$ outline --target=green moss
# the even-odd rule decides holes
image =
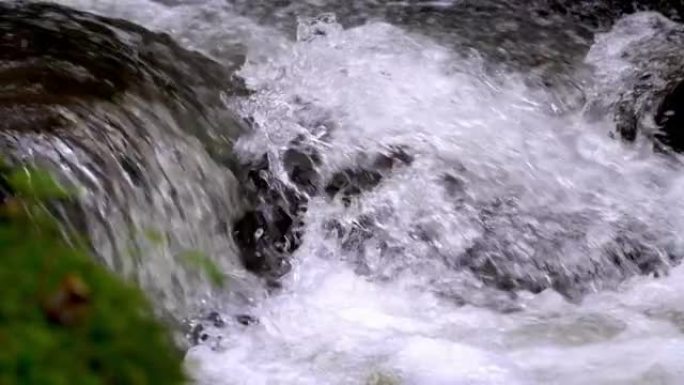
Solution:
[[[367,385],[399,385],[402,383],[399,379],[392,375],[381,372],[377,372],[372,374],[368,378],[366,382]]]
[[[181,262],[189,268],[193,270],[198,271],[206,275],[212,284],[217,287],[224,287],[225,283],[225,276],[218,267],[208,256],[201,252],[195,251],[186,251],[179,255]]]
[[[42,200],[54,198],[65,199],[65,190],[46,174],[25,169],[17,171],[0,169],[0,182],[11,190],[11,194],[0,193],[0,304],[0,384],[5,385],[171,385],[184,383],[180,354],[176,350],[169,334],[155,318],[149,304],[139,290],[126,284],[95,263],[83,249],[66,242],[64,236],[44,206]]]
[[[47,171],[28,167],[7,170],[5,177],[12,188],[14,193],[20,196],[35,199],[46,199],[67,198],[71,196],[70,192],[55,180]]]

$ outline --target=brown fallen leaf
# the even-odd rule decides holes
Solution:
[[[70,274],[64,278],[56,292],[47,298],[44,307],[45,314],[50,321],[61,325],[72,326],[79,323],[87,316],[88,310],[91,300],[91,294],[90,289],[84,281],[78,276],[74,274]]]

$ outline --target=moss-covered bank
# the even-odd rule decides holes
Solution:
[[[139,290],[126,284],[95,263],[84,247],[65,236],[45,208],[44,201],[52,199],[69,199],[69,194],[44,172],[24,168],[18,169],[1,166],[0,174],[0,384],[5,385],[158,385],[171,385],[185,383],[180,356],[174,346],[170,335],[154,317],[151,307]]]

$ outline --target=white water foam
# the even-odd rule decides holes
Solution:
[[[460,307],[430,291],[437,285],[452,285],[459,290],[486,291],[463,275],[449,273],[438,263],[426,262],[435,251],[412,239],[407,230],[419,222],[437,234],[436,250],[464,250],[483,231],[471,211],[455,209],[438,184],[440,173],[464,169],[473,172],[464,177],[476,201],[512,195],[529,211],[546,210],[558,216],[586,213],[589,224],[578,229],[590,239],[586,246],[572,240],[564,245],[564,264],[581,263],[618,229],[620,220],[630,215],[666,240],[680,230],[682,179],[665,160],[638,152],[609,138],[610,120],[589,123],[580,112],[557,116],[547,93],[525,87],[519,74],[484,75],[477,57],[463,57],[387,24],[371,24],[345,31],[333,26],[321,37],[303,41],[268,63],[247,66],[242,73],[259,93],[245,108],[263,130],[239,144],[246,157],[267,147],[276,160],[292,138],[305,134],[324,156],[324,175],[354,164],[358,153],[380,151],[394,145],[406,145],[417,160],[409,168],[399,171],[347,209],[337,202],[316,198],[308,211],[305,244],[295,255],[298,263],[283,292],[261,304],[256,314],[263,324],[243,330],[230,330],[217,352],[201,346],[189,353],[189,362],[198,363],[197,380],[204,384],[588,384],[677,384],[683,374],[679,361],[684,351],[681,331],[682,307],[678,287],[683,269],[675,269],[667,279],[640,278],[627,281],[615,290],[589,295],[581,305],[570,304],[553,292],[521,295],[522,312],[506,314],[471,306]],[[356,275],[353,265],[339,260],[358,260],[321,229],[329,218],[352,222],[364,213],[379,219],[383,240],[402,247],[389,259],[378,254],[367,258],[374,274],[389,280],[383,283]],[[301,125],[302,100],[315,106],[325,117],[323,127]],[[531,247],[518,240],[517,247]]]

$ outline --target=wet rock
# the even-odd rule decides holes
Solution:
[[[656,238],[651,234],[638,230],[632,226],[632,228],[624,230],[615,237],[613,241],[604,247],[604,252],[612,263],[623,271],[626,277],[632,274],[639,275],[652,275],[657,277],[667,272],[669,268],[678,264],[683,257],[661,247],[655,247],[658,243]]]
[[[162,103],[179,126],[201,141],[211,156],[222,164],[235,164],[231,150],[231,141],[245,129],[225,107],[221,97],[247,93],[242,81],[233,74],[243,61],[237,48],[234,63],[217,63],[199,53],[181,48],[169,35],[151,32],[130,22],[102,17],[54,4],[26,2],[3,2],[0,7],[0,113],[7,118],[0,122],[0,142],[9,143],[8,154],[22,146],[11,143],[36,135],[46,133],[88,149],[95,146],[85,143],[89,135],[100,137],[110,137],[124,130],[112,116],[100,116],[92,111],[94,105],[115,104],[123,111],[124,99],[132,95],[151,103]],[[150,139],[144,128],[137,128],[110,142],[125,141],[130,151],[121,151],[120,165],[136,183],[142,182],[141,170],[135,163],[144,156],[132,152],[141,150],[135,141]],[[66,108],[77,118],[89,119],[88,114],[102,119],[89,125],[90,132],[76,131],[73,115],[70,119],[64,112]],[[113,116],[116,106],[107,112]],[[124,122],[134,124],[140,122],[131,117],[132,122]],[[102,149],[92,150],[100,156]]]
[[[501,0],[467,0],[447,3],[441,2],[407,1],[405,6],[387,7],[386,17],[392,22],[402,24],[436,39],[442,44],[455,47],[460,53],[474,50],[496,66],[503,65],[527,72],[544,73],[544,78],[555,78],[558,73],[569,70],[582,56],[590,46],[594,28],[590,23],[581,21],[572,14],[563,14],[549,4],[539,4],[533,1],[518,2]]]
[[[313,147],[305,145],[300,137],[291,143],[289,148],[283,152],[282,162],[292,185],[287,184],[272,174],[269,157],[265,155],[258,161],[242,166],[246,170],[241,177],[245,195],[251,197],[251,209],[233,223],[233,235],[241,251],[241,259],[244,266],[250,271],[266,279],[273,288],[278,288],[277,280],[289,271],[291,254],[300,246],[304,227],[303,216],[306,212],[309,199],[324,192],[331,200],[339,196],[345,205],[349,205],[353,197],[370,190],[379,184],[383,177],[399,167],[411,164],[414,158],[401,148],[393,148],[385,154],[362,157],[357,168],[350,168],[334,174],[321,189],[321,176],[318,170],[322,162],[320,155]],[[339,234],[347,239],[345,243],[347,248],[353,247],[362,232],[362,227],[352,229],[348,234]],[[328,225],[334,227],[334,221]]]
[[[444,185],[446,192],[449,196],[457,196],[462,195],[465,191],[465,183],[462,178],[451,174],[447,174],[443,176]]]
[[[208,346],[215,351],[219,351],[222,347],[224,336],[220,329],[205,325],[205,324],[200,322],[194,326],[189,334],[189,343],[193,346],[201,345]]]
[[[268,157],[264,155],[259,162],[246,166],[246,175],[242,177],[243,185],[247,195],[252,198],[252,208],[233,224],[233,235],[241,251],[241,257],[243,264],[248,270],[268,279],[276,279],[290,271],[289,255],[299,247],[302,227],[301,218],[306,209],[307,197],[272,175],[270,170]]]
[[[218,312],[211,312],[207,317],[207,321],[211,322],[215,328],[221,328],[225,326],[225,322],[221,316]]]
[[[534,0],[530,2],[537,11],[540,16],[546,16],[549,14],[557,14],[570,16],[578,20],[589,24],[594,27],[602,29],[608,28],[617,20],[622,16],[641,11],[655,11],[660,13],[675,20],[680,20],[684,13],[684,7],[680,1],[666,0],[636,0],[632,1],[610,0]]]
[[[361,161],[353,168],[348,168],[334,174],[327,183],[324,190],[331,200],[339,196],[343,203],[348,206],[351,202],[352,198],[359,195],[363,192],[371,190],[381,183],[384,175],[390,173],[398,167],[410,165],[413,161],[413,157],[406,152],[403,148],[392,148],[387,154],[378,154],[369,161]]]
[[[225,106],[225,96],[244,94],[247,90],[233,72],[240,64],[241,50],[235,46],[235,63],[219,63],[197,52],[184,48],[166,34],[153,32],[129,22],[95,15],[55,4],[7,1],[0,3],[0,133],[0,153],[13,163],[34,165],[55,172],[55,177],[79,192],[75,210],[60,201],[54,209],[65,227],[73,226],[91,241],[95,255],[111,269],[135,280],[163,306],[179,307],[168,313],[181,314],[195,293],[209,290],[203,276],[162,255],[178,255],[189,248],[197,249],[197,239],[211,239],[209,248],[221,249],[221,259],[212,260],[223,270],[238,264],[224,253],[235,247],[219,223],[231,221],[239,210],[236,188],[230,166],[235,164],[231,143],[245,128]],[[162,228],[161,233],[173,226],[174,239],[166,239],[157,251],[151,251],[140,259],[138,254],[146,241],[143,228]],[[151,273],[163,262],[167,275]],[[216,250],[206,251],[214,257]]]
[[[222,341],[226,334],[234,327],[238,325],[245,326],[252,326],[260,324],[258,318],[248,314],[226,315],[222,315],[215,310],[204,316],[186,322],[185,327],[187,332],[185,335],[187,343],[191,346],[202,345],[207,345],[214,349],[220,349]]]
[[[483,233],[465,253],[455,258],[447,258],[448,264],[453,268],[464,268],[469,270],[485,284],[506,291],[526,290],[534,293],[538,293],[548,288],[553,288],[571,297],[581,293],[584,284],[589,281],[592,266],[586,266],[586,259],[581,257],[575,260],[568,255],[582,246],[582,228],[586,226],[587,219],[580,217],[557,217],[553,215],[544,216],[539,214],[525,213],[520,210],[514,200],[497,202],[481,209],[480,217],[483,227]]]
[[[599,81],[598,94],[598,104],[605,103],[614,116],[617,134],[624,140],[630,142],[638,141],[642,138],[647,141],[651,141],[656,149],[680,151],[684,150],[684,137],[680,129],[683,113],[682,101],[684,74],[684,65],[681,60],[684,49],[684,26],[655,13],[644,13],[626,17],[617,22],[610,32],[601,36],[598,42],[589,53],[588,61],[596,66],[599,77],[611,79],[607,81]],[[614,65],[615,61],[625,63],[626,67],[616,76],[607,76],[608,72],[615,71]],[[623,47],[616,50],[614,46]]]
[[[334,175],[326,186],[325,191],[330,198],[335,198],[339,193],[342,197],[342,201],[347,205],[350,205],[351,197],[359,195],[364,191],[370,190],[381,182],[383,176],[380,172],[372,170],[356,169],[347,169]]]
[[[0,81],[7,90],[14,91],[3,95],[5,101],[19,98],[39,102],[59,100],[68,101],[73,98],[94,98],[109,99],[129,89],[136,89],[139,93],[150,96],[149,89],[144,87],[151,82],[156,86],[155,91],[160,90],[171,96],[175,95],[198,104],[204,102],[196,95],[215,88],[216,83],[235,86],[234,91],[241,94],[240,80],[231,73],[240,66],[242,59],[238,58],[232,67],[220,65],[195,52],[180,48],[169,35],[150,32],[130,22],[96,16],[57,5],[42,3],[4,2],[0,15],[0,30],[6,31],[0,36],[0,60],[12,62],[17,64],[4,67],[0,75]],[[120,39],[121,33],[127,33],[128,40]],[[193,71],[199,66],[205,71]],[[60,33],[54,33],[58,26]]]
[[[197,345],[202,342],[207,340],[208,339],[208,335],[204,333],[204,326],[201,324],[196,324],[191,330],[189,334],[189,336],[190,340],[193,345]]]
[[[139,164],[142,157],[139,141],[151,139],[144,127],[128,128],[120,124],[136,125],[142,122],[128,115],[130,121],[124,122],[114,112],[125,113],[130,101],[123,102],[131,94],[150,103],[161,103],[173,117],[177,125],[202,141],[207,151],[222,164],[234,164],[230,142],[245,129],[224,107],[222,97],[247,93],[241,80],[233,74],[244,60],[237,47],[234,63],[218,63],[196,52],[181,48],[169,35],[149,31],[130,22],[102,17],[54,4],[10,1],[0,3],[0,113],[5,117],[0,124],[0,147],[7,156],[21,156],[26,143],[41,133],[56,137],[92,152],[94,157],[103,155],[103,148],[92,149],[98,144],[88,142],[92,137],[107,138],[112,143],[126,143],[118,156],[120,165],[137,184],[144,179]],[[81,119],[89,121],[87,128],[77,127],[76,121]],[[107,111],[94,111],[94,106],[106,106]],[[37,153],[46,153],[48,149],[40,149]]]
[[[628,278],[637,275],[659,275],[681,260],[679,256],[668,252],[668,244],[648,231],[648,226],[634,219],[628,219],[614,225],[619,231],[601,241],[599,245],[589,239],[588,230],[595,219],[590,213],[556,213],[552,210],[535,212],[521,211],[513,201],[502,205],[494,205],[482,210],[481,217],[484,233],[462,256],[447,259],[450,268],[466,268],[487,285],[506,291],[526,290],[536,294],[550,288],[572,300],[579,300],[586,294],[600,288],[611,288]]]
[[[244,314],[240,314],[242,315],[237,315],[235,318],[238,323],[244,326],[248,326],[255,325],[259,323],[259,320],[255,317],[250,315]]]
[[[222,315],[216,311],[212,311],[206,315],[192,321],[188,326],[190,331],[186,335],[192,345],[207,344],[213,341],[215,342],[221,339],[222,329],[226,328],[226,323]]]
[[[671,83],[670,90],[666,91],[666,95],[662,100],[655,116],[655,122],[659,127],[659,131],[655,133],[655,139],[663,145],[677,152],[684,152],[684,68]]]
[[[680,262],[683,257],[672,250],[667,235],[654,233],[651,226],[629,216],[607,225],[610,230],[604,234],[593,234],[600,216],[590,210],[566,211],[552,207],[523,208],[514,196],[482,202],[468,192],[467,171],[463,171],[463,177],[450,174],[444,177],[445,194],[454,201],[453,210],[473,213],[476,217],[472,232],[463,241],[451,242],[454,234],[436,222],[416,218],[407,225],[391,213],[375,212],[361,215],[353,221],[332,220],[325,225],[330,237],[339,240],[340,253],[355,269],[356,273],[378,280],[391,280],[404,274],[431,277],[423,284],[438,295],[454,302],[490,307],[499,311],[517,310],[515,299],[520,291],[539,293],[551,289],[561,294],[568,300],[579,301],[591,292],[614,288],[628,278],[639,275],[659,277]]]
[[[289,147],[282,155],[282,166],[289,178],[289,184],[273,175],[271,164],[268,154],[264,154],[259,160],[241,166],[242,171],[239,175],[245,195],[249,198],[250,209],[240,218],[233,223],[233,235],[241,251],[241,259],[244,266],[250,271],[266,279],[269,288],[274,289],[280,288],[277,280],[290,270],[289,260],[292,253],[300,246],[303,229],[303,216],[306,212],[310,197],[317,195],[320,188],[320,176],[317,168],[321,162],[320,156],[315,148],[307,144],[301,136],[289,143]]]
[[[313,2],[307,2],[288,0],[230,0],[236,11],[258,20],[263,23],[273,24],[282,30],[287,31],[292,37],[296,35],[298,18],[316,17],[323,13],[334,12],[340,22],[346,26],[358,25],[372,17],[379,15],[378,10],[384,0],[324,0]]]
[[[265,212],[250,211],[234,224],[234,233],[236,241],[241,249],[241,257],[243,265],[250,271],[268,278],[279,278],[290,270],[287,255],[296,249],[298,245],[297,241],[293,239],[290,230],[293,223],[293,218],[279,207],[273,211],[269,209]],[[265,214],[272,214],[277,217],[274,222],[266,219]]]
[[[322,161],[320,155],[316,149],[303,143],[301,139],[293,141],[283,155],[283,164],[291,182],[297,186],[303,192],[310,196],[316,195],[319,191],[321,182],[319,173],[317,169],[320,165]]]

